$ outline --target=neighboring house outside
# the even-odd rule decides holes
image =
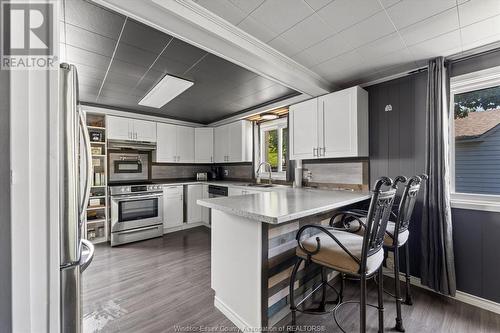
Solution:
[[[470,112],[467,117],[454,120],[455,132],[455,192],[460,193],[500,194],[500,109],[494,109],[494,110]]]

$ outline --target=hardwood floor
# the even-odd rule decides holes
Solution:
[[[83,274],[83,294],[84,332],[175,332],[175,326],[234,326],[213,305],[214,292],[210,287],[210,230],[204,227],[199,227],[190,230],[166,235],[164,237],[125,245],[113,248],[106,245],[97,246],[94,261]]]
[[[136,333],[179,332],[176,327],[190,327],[192,332],[200,332],[199,326],[209,332],[234,332],[234,325],[213,306],[213,292],[210,286],[210,230],[203,227],[166,235],[164,237],[112,248],[106,245],[97,246],[94,261],[83,275],[83,296],[84,332],[132,332]],[[500,316],[435,294],[421,289],[414,288],[414,306],[403,306],[403,315],[406,332],[468,332],[500,332]],[[334,323],[331,315],[315,316],[299,314],[297,319],[298,325],[320,325],[323,332],[340,332]],[[341,310],[339,318],[349,332],[357,332],[358,308],[354,305],[349,305]],[[395,304],[391,298],[385,296],[385,331],[392,331],[395,315]],[[375,309],[368,308],[369,332],[377,332],[377,314]],[[345,293],[346,299],[357,298],[357,283],[348,281]],[[376,305],[376,291],[373,283],[369,283],[369,302]],[[279,325],[288,325],[289,318],[285,318]]]

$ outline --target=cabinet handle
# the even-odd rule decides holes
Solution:
[[[317,153],[317,148],[313,148],[313,155],[314,157],[318,156]]]
[[[322,156],[325,156],[326,154],[326,147],[322,147],[322,152],[323,150]]]

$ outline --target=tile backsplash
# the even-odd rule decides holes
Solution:
[[[152,180],[175,179],[194,179],[197,172],[208,172],[212,169],[210,165],[187,165],[165,164],[152,164],[151,169],[151,176]]]
[[[194,179],[197,172],[210,172],[212,169],[212,165],[186,164],[178,165],[180,164],[159,164],[153,163],[151,167],[151,176],[152,180],[179,179]],[[217,165],[224,168],[227,172],[225,179],[232,180],[251,180],[253,177],[253,168],[251,163],[244,163],[240,164]]]
[[[334,188],[368,189],[369,186],[368,181],[368,161],[336,162],[338,161],[313,162],[303,161],[303,181],[305,185],[321,187]]]

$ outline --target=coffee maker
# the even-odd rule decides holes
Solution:
[[[211,180],[223,180],[224,176],[224,168],[221,166],[215,166],[213,167],[212,167],[210,172],[209,175]]]

